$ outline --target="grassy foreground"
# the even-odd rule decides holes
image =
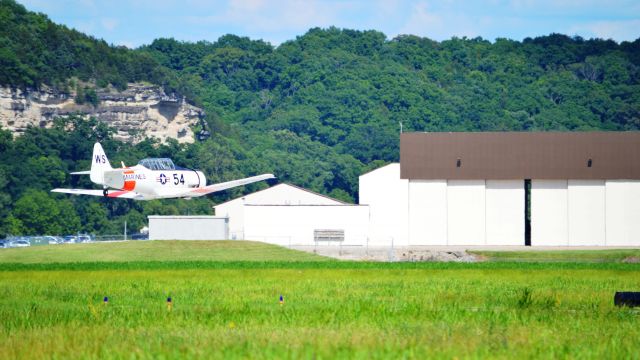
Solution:
[[[250,249],[230,250],[231,244],[217,243],[224,249],[220,254],[180,266],[179,257],[163,258],[158,262],[153,249],[134,255],[155,262],[89,263],[39,270],[39,264],[8,264],[5,257],[0,262],[0,358],[312,358],[472,358],[487,357],[510,358],[638,358],[637,341],[640,336],[640,311],[612,306],[615,290],[640,290],[640,266],[636,264],[585,264],[571,267],[556,263],[409,264],[372,264],[303,260],[308,254],[289,253],[296,261],[265,262],[258,251],[247,261]],[[167,309],[166,296],[173,298],[173,309]],[[172,246],[189,248],[196,245],[181,242]],[[191,251],[175,249],[174,255]],[[280,305],[277,298],[283,294],[284,304]],[[103,304],[104,295],[110,298],[108,305]]]

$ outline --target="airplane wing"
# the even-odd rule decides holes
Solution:
[[[251,183],[275,178],[274,174],[263,174],[247,178],[235,180],[230,181],[216,184],[209,185],[201,188],[197,188],[192,190],[188,192],[186,196],[193,197],[197,197],[216,192],[228,189],[239,186],[246,185]]]
[[[97,196],[104,197],[104,190],[80,189],[64,189],[58,188],[51,190],[52,192],[73,194],[76,195],[86,195]],[[140,199],[140,195],[138,193],[131,191],[126,191],[112,190],[107,193],[107,197],[112,198]]]

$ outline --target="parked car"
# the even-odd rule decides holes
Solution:
[[[77,237],[73,235],[66,235],[68,236],[64,236],[63,241],[64,239],[64,243],[76,243],[77,241]]]
[[[10,247],[27,247],[31,246],[31,242],[30,244],[29,240],[15,240],[10,243]]]
[[[49,245],[54,245],[62,243],[64,241],[62,238],[55,236],[44,236],[45,240],[47,241]]]
[[[77,236],[76,241],[78,243],[87,243],[92,241],[93,240],[91,236],[86,234],[81,234]]]
[[[133,240],[148,240],[149,238],[148,233],[135,233],[137,234],[132,234],[130,238]]]
[[[0,240],[0,248],[8,248],[9,246],[9,241],[7,240]]]

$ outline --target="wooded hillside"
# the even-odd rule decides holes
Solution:
[[[177,164],[203,169],[211,182],[272,171],[279,179],[348,201],[357,201],[357,180],[360,173],[398,159],[400,122],[405,131],[550,131],[636,130],[640,129],[640,41],[617,43],[611,40],[587,39],[556,34],[521,41],[456,38],[440,42],[407,34],[390,40],[381,32],[331,28],[314,30],[276,47],[265,42],[227,34],[214,42],[185,43],[171,39],[159,39],[136,50],[117,47],[54,23],[44,15],[30,12],[11,0],[0,0],[0,86],[35,89],[44,84],[65,90],[73,77],[100,87],[110,84],[121,88],[131,81],[147,81],[164,86],[166,91],[185,95],[188,101],[205,108],[213,137],[189,146],[171,142],[161,147],[150,140],[134,146],[113,141],[104,125],[72,118],[62,121],[52,129],[33,129],[15,141],[4,131],[0,136],[0,233],[25,233],[39,226],[38,232],[68,232],[79,226],[83,231],[112,232],[127,218],[133,227],[143,224],[145,214],[208,213],[210,204],[240,194],[239,189],[200,201],[138,203],[53,195],[47,192],[57,186],[92,186],[85,180],[72,179],[67,172],[86,169],[92,143],[100,139],[114,155],[112,161],[130,164],[145,156],[172,156]],[[42,213],[41,204],[62,207],[56,211],[69,219],[77,217],[79,225],[67,220],[57,228],[47,228],[52,219],[24,220],[31,213]]]

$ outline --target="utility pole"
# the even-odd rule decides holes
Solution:
[[[124,240],[127,240],[127,222],[125,219],[124,224]]]

